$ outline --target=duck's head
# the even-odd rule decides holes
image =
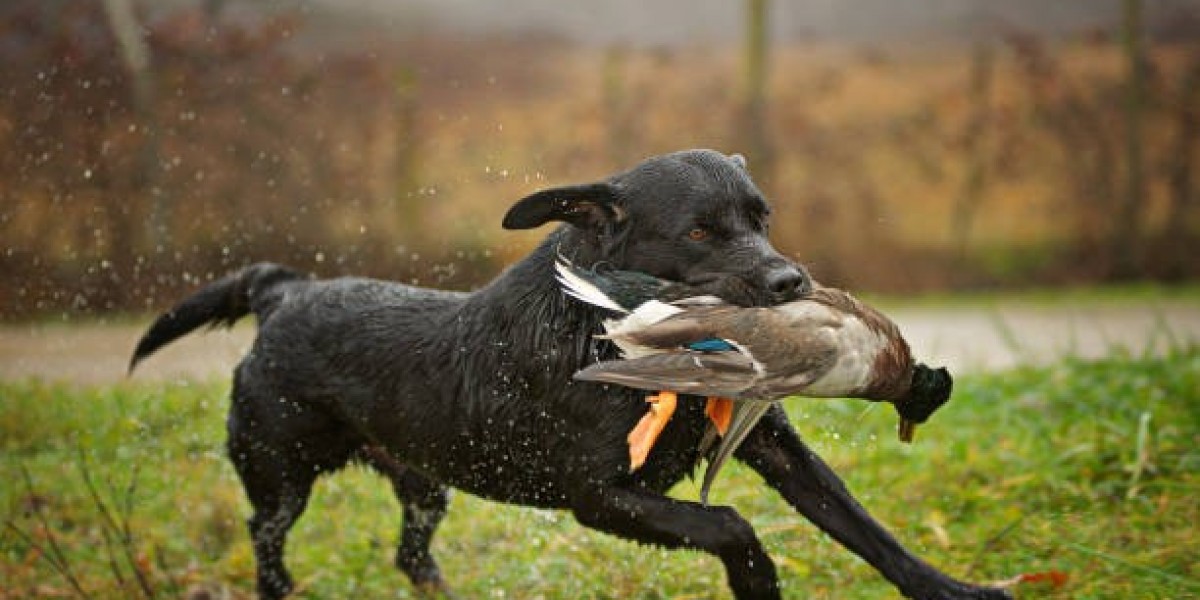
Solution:
[[[913,371],[911,385],[907,395],[894,403],[895,407],[901,418],[899,433],[900,441],[911,442],[916,425],[924,422],[939,408],[948,401],[952,391],[953,379],[945,367],[934,369],[922,364],[917,364]]]

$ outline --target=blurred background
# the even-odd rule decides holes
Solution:
[[[975,582],[1028,574],[1070,576],[1063,588],[1021,583],[1022,598],[1200,598],[1200,62],[1200,0],[0,0],[0,482],[0,598],[250,599],[254,585],[253,550],[241,522],[250,511],[222,441],[230,370],[252,345],[254,325],[178,340],[128,377],[128,357],[151,317],[203,282],[255,261],[278,261],[325,276],[363,275],[470,290],[522,256],[549,231],[504,232],[500,217],[518,199],[543,187],[601,179],[652,155],[697,146],[742,153],[774,206],[773,242],[826,283],[864,294],[897,322],[920,360],[955,373],[955,399],[909,446],[895,443],[892,412],[841,402],[788,402],[792,421],[878,518],[930,563]],[[656,551],[576,526],[567,514],[501,505],[459,493],[433,547],[452,586],[465,598],[725,598],[722,570],[705,554]],[[399,516],[388,484],[362,468],[322,482],[288,547],[303,598],[407,598],[419,595],[391,565]],[[889,583],[827,536],[817,535],[745,467],[733,465],[717,495],[754,521],[790,595],[839,600],[895,597]],[[672,495],[694,500],[696,486],[685,481]]]
[[[507,206],[538,188],[601,178],[654,154],[698,146],[743,153],[775,208],[774,243],[825,282],[856,290],[899,293],[1057,286],[1125,281],[1184,282],[1200,272],[1200,0],[945,1],[831,0],[678,0],[583,3],[465,0],[3,0],[0,14],[0,320],[159,309],[199,283],[244,264],[269,259],[326,275],[361,274],[464,290],[477,286],[528,250],[545,232],[505,232],[498,225]]]

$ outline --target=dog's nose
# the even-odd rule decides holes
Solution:
[[[785,299],[794,299],[805,295],[811,291],[811,281],[807,273],[795,266],[789,265],[774,269],[767,274],[766,280],[767,288],[773,293]]]

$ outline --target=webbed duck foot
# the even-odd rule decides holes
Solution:
[[[733,402],[730,398],[714,397],[709,397],[707,401],[706,410],[706,414],[716,428],[717,432],[720,436],[724,437],[728,431],[731,422],[733,410]]]
[[[631,472],[640,468],[645,462],[651,449],[669,420],[675,411],[677,403],[677,395],[673,392],[662,390],[659,394],[645,397],[650,406],[649,410],[629,433],[627,439],[629,444],[630,466]]]

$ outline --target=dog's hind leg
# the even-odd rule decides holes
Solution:
[[[805,445],[791,426],[781,408],[775,406],[750,434],[735,455],[753,468],[795,508],[809,520],[878,570],[908,598],[945,600],[962,599],[995,600],[1010,598],[1006,591],[960,582],[941,572],[910,553],[861,506],[829,466]]]
[[[255,512],[248,521],[257,567],[257,589],[260,599],[273,600],[285,597],[293,588],[292,580],[284,564],[283,558],[286,536],[291,527],[303,512],[306,505],[314,477],[306,481],[290,481],[276,488],[271,484],[266,486],[262,480],[249,481],[245,476],[243,481]]]
[[[313,470],[296,468],[285,461],[286,452],[270,449],[247,436],[231,432],[228,449],[253,509],[253,513],[248,522],[257,568],[257,589],[259,596],[265,600],[274,600],[286,596],[292,589],[292,580],[283,561],[285,541],[289,530],[304,511],[317,473]]]
[[[628,539],[670,548],[684,548],[702,550],[719,557],[724,565],[730,586],[738,599],[769,599],[781,597],[775,566],[765,551],[749,523],[730,507],[703,506],[697,503],[681,501],[634,489],[603,487],[581,495],[573,507],[573,512],[580,524]]]
[[[371,446],[363,449],[362,454],[367,463],[389,478],[396,496],[403,505],[403,520],[400,539],[395,560],[396,566],[407,575],[412,583],[421,593],[433,596],[440,595],[449,597],[451,594],[430,551],[430,544],[436,529],[446,514],[450,496],[448,488],[425,477],[391,457],[383,448]]]
[[[292,580],[284,564],[284,551],[287,534],[306,507],[315,480],[322,473],[341,468],[349,459],[358,441],[341,435],[336,422],[326,416],[300,404],[271,394],[250,392],[235,376],[233,405],[227,424],[229,434],[227,448],[254,511],[248,522],[257,568],[257,592],[262,600],[278,600],[292,591]]]

